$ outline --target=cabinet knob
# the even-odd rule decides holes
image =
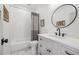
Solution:
[[[41,52],[40,55],[42,55]]]
[[[46,50],[50,53],[52,51],[49,49]]]
[[[42,45],[39,46],[42,47]]]
[[[71,53],[70,53],[67,51],[64,52],[68,55],[75,55]]]
[[[42,40],[41,38],[40,40]]]

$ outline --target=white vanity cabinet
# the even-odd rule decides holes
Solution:
[[[44,37],[39,37],[39,42],[38,46],[39,44],[38,49],[38,53],[44,55],[64,55],[66,53],[64,52],[65,50],[63,46],[62,44],[61,46],[61,44],[57,42]]]
[[[42,37],[44,36],[39,36],[39,40],[38,49],[38,54],[41,55],[78,55],[78,53],[79,55],[78,50],[75,49],[70,47],[70,46],[64,44],[59,42],[52,39],[52,41],[50,38]]]

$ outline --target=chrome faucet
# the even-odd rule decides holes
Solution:
[[[59,31],[58,34],[59,37],[61,35],[60,30],[60,28],[58,28],[57,31]]]

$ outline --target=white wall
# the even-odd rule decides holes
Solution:
[[[50,6],[50,5],[40,8],[37,9],[37,11],[40,15],[40,20],[43,19],[45,19],[45,27],[40,27],[40,33],[44,33],[53,34],[55,33],[57,28],[54,27],[51,23],[51,16],[54,10],[60,5],[62,4],[56,4],[58,5],[54,5]],[[60,32],[63,32],[70,36],[77,37],[79,37],[79,26],[78,28],[79,24],[79,18],[78,20],[79,17],[79,16],[78,16],[74,22],[74,23],[70,25],[70,26],[60,30],[62,31]],[[79,10],[79,5],[75,5],[77,8]],[[79,15],[79,11],[78,11],[78,15]]]

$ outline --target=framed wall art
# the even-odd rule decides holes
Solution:
[[[7,6],[3,5],[3,19],[4,21],[9,22],[9,12],[6,7]]]
[[[45,25],[45,19],[41,19],[40,23],[41,27],[44,27]]]

